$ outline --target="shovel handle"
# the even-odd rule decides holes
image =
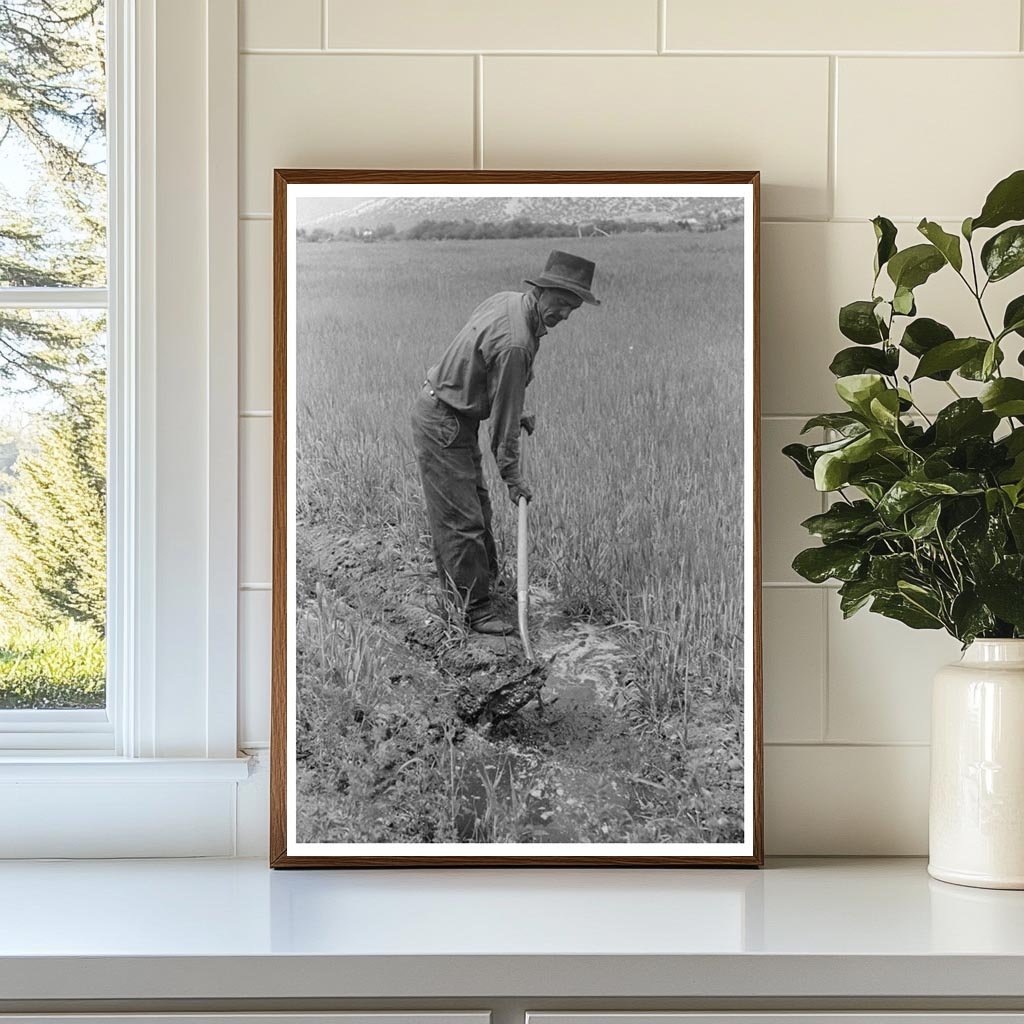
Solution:
[[[517,575],[518,620],[519,630],[526,658],[531,663],[534,659],[529,637],[529,580],[527,515],[528,503],[526,497],[520,497],[518,505]]]

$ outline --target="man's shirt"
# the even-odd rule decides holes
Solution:
[[[532,366],[542,336],[547,333],[532,293],[509,291],[493,295],[478,306],[435,366],[427,371],[427,379],[438,398],[464,416],[478,420],[491,419],[491,446],[503,481],[510,485],[519,482],[519,435],[526,388],[532,378]]]

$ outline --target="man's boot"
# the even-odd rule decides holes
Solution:
[[[469,626],[471,630],[485,635],[504,636],[516,633],[516,627],[499,616],[489,609],[481,613],[470,617]]]

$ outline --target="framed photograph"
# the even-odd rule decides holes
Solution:
[[[759,173],[277,170],[274,205],[274,404],[271,866],[761,865],[762,777],[758,403]]]

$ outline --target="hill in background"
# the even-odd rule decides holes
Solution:
[[[567,197],[563,196],[445,197],[392,197],[370,198],[353,203],[351,199],[327,198],[299,198],[296,204],[296,226],[308,232],[318,229],[330,233],[371,230],[390,224],[399,234],[426,220],[503,224],[518,219],[549,223],[588,224],[597,221],[644,221],[659,223],[692,220],[699,222],[717,219],[738,220],[742,215],[742,199],[720,197]]]

